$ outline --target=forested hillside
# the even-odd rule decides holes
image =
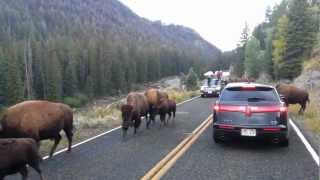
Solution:
[[[138,16],[125,6],[116,0],[97,0],[93,1],[79,0],[0,0],[0,104],[12,104],[25,99],[46,99],[60,101],[68,97],[91,97],[117,94],[121,92],[127,92],[133,88],[134,84],[157,80],[160,78],[187,72],[191,66],[198,72],[213,66],[220,56],[220,50],[203,39],[194,31],[185,27],[173,25],[164,25],[160,22],[152,22]]]
[[[270,80],[273,79],[277,80],[284,79],[291,80],[299,76],[302,71],[304,62],[309,60],[313,49],[316,45],[317,40],[317,36],[319,36],[320,12],[320,2],[317,0],[307,1],[309,0],[283,0],[281,3],[272,8],[268,8],[266,11],[265,21],[255,27],[251,35],[247,26],[244,28],[238,48],[232,51],[223,53],[221,60],[225,66],[232,65],[234,68],[232,73],[236,76],[244,76],[254,78],[258,78],[262,75],[267,76]]]

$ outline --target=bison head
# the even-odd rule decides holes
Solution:
[[[122,124],[122,128],[125,130],[127,130],[132,123],[133,109],[132,105],[123,105],[122,107],[121,105],[122,118],[123,122]]]

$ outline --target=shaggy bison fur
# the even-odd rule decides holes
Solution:
[[[32,138],[39,144],[40,140],[49,139],[54,140],[54,144],[50,152],[50,158],[53,154],[53,153],[61,139],[60,131],[64,130],[68,140],[68,150],[70,153],[71,149],[73,131],[73,112],[71,108],[65,104],[48,102],[49,101],[25,101],[9,108],[5,112],[0,123],[2,127],[2,130],[0,129],[2,136],[9,138],[18,138],[27,137]]]
[[[123,133],[123,137],[125,137],[128,129],[130,126],[134,126],[134,134],[136,134],[137,130],[139,127],[141,123],[141,117],[145,116],[147,120],[147,116],[149,108],[149,107],[147,99],[143,94],[137,93],[130,93],[127,97],[127,102],[126,104],[121,106],[122,117],[123,121],[122,125]]]
[[[176,110],[176,102],[174,100],[166,99],[168,98],[163,98],[160,100],[160,104],[157,107],[158,114],[160,115],[161,124],[165,124],[164,125],[168,124],[169,118],[170,120],[173,116],[173,120],[175,118]],[[169,116],[167,120],[166,118],[166,114],[167,115]]]
[[[292,104],[300,104],[301,107],[299,111],[300,114],[304,112],[306,108],[306,103],[309,102],[309,95],[307,91],[300,89],[292,85],[284,84],[277,84],[276,87],[278,93],[284,96],[284,100],[287,105]]]
[[[5,176],[17,173],[19,172],[22,176],[23,180],[27,179],[28,174],[27,165],[28,165],[34,169],[39,173],[41,179],[43,179],[41,171],[39,165],[42,160],[41,156],[39,155],[38,148],[36,143],[33,139],[29,138],[20,138],[16,139],[12,138],[10,139],[0,139],[0,180],[3,180]]]
[[[147,126],[148,128],[151,120],[154,122],[155,121],[155,117],[157,112],[157,107],[159,106],[160,102],[160,100],[164,98],[165,99],[169,99],[169,97],[167,93],[154,88],[149,88],[145,93],[145,95],[147,98],[149,105],[149,111],[150,119],[147,124]]]

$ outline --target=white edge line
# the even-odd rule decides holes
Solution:
[[[98,138],[112,132],[121,128],[121,126],[119,126],[117,127],[112,129],[95,136],[80,142],[76,144],[72,145],[72,148],[74,148],[88,142]],[[192,98],[177,104],[177,106],[181,105],[187,102],[189,102],[195,99],[200,97],[201,96],[197,96]],[[62,149],[54,153],[53,156],[55,156],[64,152],[67,151],[67,148],[63,148],[65,149]],[[45,160],[49,158],[48,154],[47,156],[46,156],[41,159]]]
[[[194,97],[185,101],[181,102],[177,104],[178,106],[191,101],[195,99],[200,97],[201,96],[198,96]]]
[[[292,126],[295,131],[305,146],[318,166],[319,166],[319,157],[315,150],[314,150],[310,144],[304,136],[299,129],[291,119],[289,121],[291,126]]]
[[[108,131],[104,132],[100,134],[85,140],[76,144],[71,147],[74,148],[78,146],[93,140],[100,137],[104,135],[112,132],[116,130],[121,128],[121,126],[119,126],[117,127],[112,129]],[[57,155],[68,150],[66,149],[68,148],[64,148],[64,149],[58,151],[53,154],[53,156]],[[50,156],[47,156],[43,157],[43,160],[50,158],[48,157]]]

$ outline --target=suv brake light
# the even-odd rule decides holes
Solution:
[[[249,86],[243,86],[242,85],[241,90],[248,91],[256,90],[256,87],[254,86],[247,85]]]
[[[287,113],[288,109],[287,107],[277,106],[240,106],[224,105],[220,105],[218,104],[214,106],[214,111],[219,112],[241,112],[249,115],[252,113],[277,112],[283,113]]]

